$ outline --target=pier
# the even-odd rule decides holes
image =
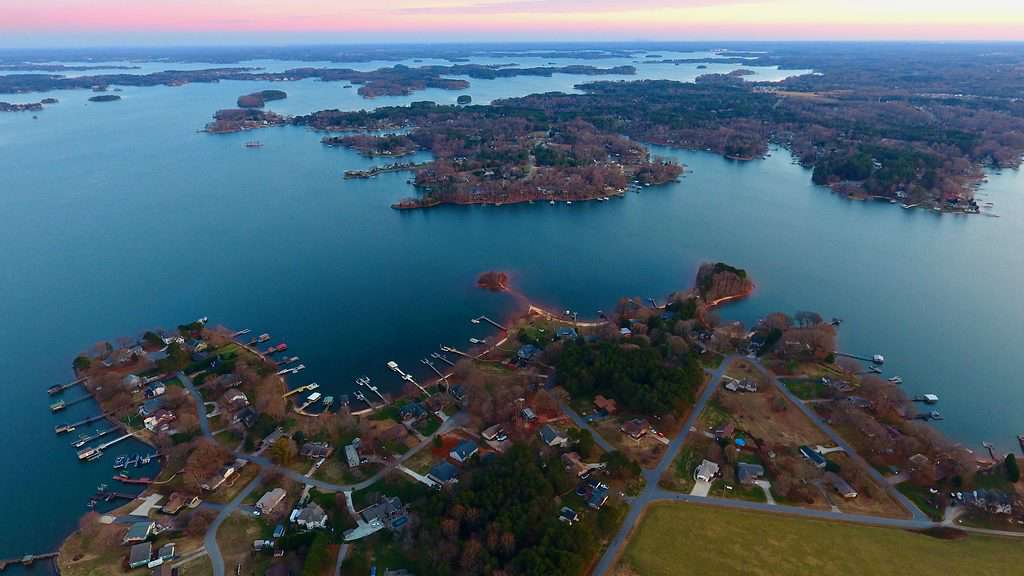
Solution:
[[[99,445],[97,449],[101,451],[106,449],[120,442],[129,438],[134,437],[135,433],[128,433],[119,437]]]
[[[456,365],[443,354],[436,352],[433,353],[431,353],[431,357],[441,361],[447,364],[452,367]]]
[[[119,428],[113,427],[108,429],[96,432],[90,435],[84,435],[71,444],[75,448],[81,448],[90,442],[110,434],[119,430]]]
[[[287,398],[298,393],[309,391],[313,391],[319,388],[318,383],[314,382],[313,383],[303,386],[287,392],[281,397]]]
[[[305,364],[300,364],[292,368],[286,368],[281,370],[277,372],[277,376],[278,375],[292,374],[293,375],[305,369]]]
[[[490,324],[502,331],[508,331],[505,327],[495,321],[484,315],[479,316],[479,317],[471,319],[471,323],[478,324],[482,321]]]
[[[16,565],[31,566],[35,561],[53,560],[57,558],[58,554],[56,551],[51,553],[39,554],[28,554],[18,558],[0,559],[0,572],[4,571],[9,565]]]
[[[105,413],[86,418],[80,421],[72,423],[59,425],[55,426],[55,433],[59,435],[60,434],[73,431],[78,427],[87,425],[99,420],[106,418],[112,415],[112,413]]]
[[[442,380],[448,378],[438,370],[433,362],[428,358],[421,359],[421,363],[427,366]]]
[[[452,353],[466,358],[473,359],[477,359],[471,355],[454,348],[442,345],[440,349],[444,352]]]
[[[48,390],[48,395],[54,395],[62,392],[70,388],[83,383],[88,379],[86,377],[82,377],[70,382],[63,384],[51,386]]]
[[[430,397],[430,393],[414,379],[412,375],[404,372],[401,369],[395,361],[388,361],[387,366],[399,375],[403,380],[412,384],[418,388],[424,394],[428,397]]]
[[[359,386],[364,386],[378,396],[383,404],[387,404],[387,400],[379,391],[377,387],[372,385],[369,377],[365,376],[357,379],[356,382]],[[367,398],[367,403],[370,404],[369,400]]]
[[[885,359],[883,355],[879,354],[876,354],[872,356],[868,356],[846,353],[836,351],[838,352],[833,353],[837,356],[852,358],[854,359],[872,363],[877,365],[881,365],[885,363]]]
[[[92,396],[88,395],[69,401],[61,400],[57,402],[50,405],[50,410],[55,413],[63,410],[69,407],[92,399]]]
[[[249,329],[245,329],[232,333],[230,337],[233,338],[237,338],[237,337],[245,335],[251,332],[251,330]]]

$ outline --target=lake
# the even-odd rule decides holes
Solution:
[[[308,366],[292,383],[319,382],[325,393],[348,393],[358,376],[367,375],[383,387],[398,388],[400,381],[384,365],[391,359],[423,379],[430,373],[418,361],[443,344],[466,346],[468,338],[493,335],[468,320],[483,313],[501,319],[515,312],[514,298],[476,289],[476,275],[491,268],[511,271],[515,288],[540,303],[590,316],[613,306],[620,296],[659,297],[690,286],[701,261],[720,260],[748,269],[758,285],[752,299],[722,309],[722,316],[751,322],[772,311],[812,310],[843,318],[841,348],[850,352],[887,355],[886,375],[902,375],[908,392],[940,394],[944,431],[978,450],[983,439],[1014,449],[1024,398],[1013,363],[1024,317],[1024,296],[1016,290],[1024,269],[1024,177],[1018,171],[993,174],[978,196],[994,203],[999,218],[941,215],[874,202],[849,201],[811,184],[809,174],[780,149],[764,160],[736,163],[708,153],[655,148],[692,169],[681,182],[604,203],[455,207],[408,212],[393,211],[388,205],[413,193],[406,173],[386,174],[370,180],[342,180],[342,172],[378,163],[319,143],[320,135],[294,126],[220,137],[197,132],[215,110],[256,89],[279,86],[290,95],[271,109],[299,114],[327,107],[349,109],[431,100],[453,102],[460,92],[429,90],[403,98],[362,99],[341,84],[306,81],[284,84],[233,82],[178,87],[124,88],[120,103],[87,103],[88,90],[3,98],[21,103],[53,95],[62,101],[41,113],[0,114],[0,295],[3,442],[0,451],[4,522],[0,523],[0,557],[52,550],[75,525],[96,485],[110,480],[113,455],[142,450],[141,446],[113,449],[98,462],[79,464],[67,436],[55,437],[53,426],[97,411],[89,402],[52,416],[46,387],[71,379],[70,359],[97,342],[209,316],[213,324],[271,332]],[[475,102],[556,89],[605,77],[555,76],[470,81]],[[703,71],[691,66],[641,65],[638,76],[691,79]],[[757,68],[760,79],[780,79],[787,73]],[[253,137],[265,143],[260,150],[242,146]],[[597,67],[629,62],[587,61]]]

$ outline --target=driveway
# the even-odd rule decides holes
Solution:
[[[690,493],[691,496],[702,497],[706,497],[711,489],[712,485],[711,483],[701,480],[696,480],[694,485]]]

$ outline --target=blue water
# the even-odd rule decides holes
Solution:
[[[365,373],[386,387],[400,384],[384,366],[389,359],[425,378],[420,360],[440,344],[465,345],[468,338],[491,335],[467,320],[482,313],[498,318],[513,313],[513,299],[474,288],[477,273],[490,269],[510,270],[517,288],[538,302],[591,315],[625,295],[657,296],[689,286],[701,260],[723,260],[749,269],[759,286],[753,298],[723,310],[726,317],[751,321],[771,311],[809,309],[844,318],[840,345],[851,352],[887,354],[887,374],[901,374],[910,392],[940,394],[946,432],[974,447],[983,439],[1011,449],[1024,403],[1013,364],[1024,314],[1021,292],[1024,176],[1015,171],[994,175],[981,192],[1001,218],[943,216],[881,204],[848,201],[810,183],[810,174],[779,149],[767,160],[739,164],[707,153],[656,149],[687,164],[693,170],[682,182],[602,204],[443,207],[419,212],[395,212],[388,205],[412,193],[405,174],[389,174],[370,180],[342,180],[342,171],[375,164],[349,151],[322,147],[317,133],[293,127],[218,137],[197,132],[213,111],[263,84],[230,82],[179,87],[125,88],[121,103],[88,103],[89,92],[55,93],[62,102],[38,114],[0,115],[0,320],[0,392],[2,510],[8,521],[0,522],[0,557],[52,549],[75,524],[95,486],[110,479],[109,456],[90,464],[77,463],[67,437],[54,437],[52,425],[96,412],[88,403],[55,417],[48,413],[46,387],[71,377],[70,359],[96,342],[209,315],[213,323],[268,332],[289,345],[308,368],[295,383],[318,381],[327,392],[350,392],[353,379]],[[337,83],[299,82],[282,86],[291,95],[274,108],[292,114],[326,107],[355,108],[429,99],[453,101],[456,93],[430,91],[403,98],[360,99]],[[477,101],[560,88],[581,79],[556,77],[477,81],[469,91]],[[245,149],[242,143],[257,136],[263,149]]]

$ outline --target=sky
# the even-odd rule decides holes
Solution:
[[[0,46],[21,47],[189,44],[526,41],[747,40],[869,40],[1024,41],[1024,0],[645,0],[0,0]]]

